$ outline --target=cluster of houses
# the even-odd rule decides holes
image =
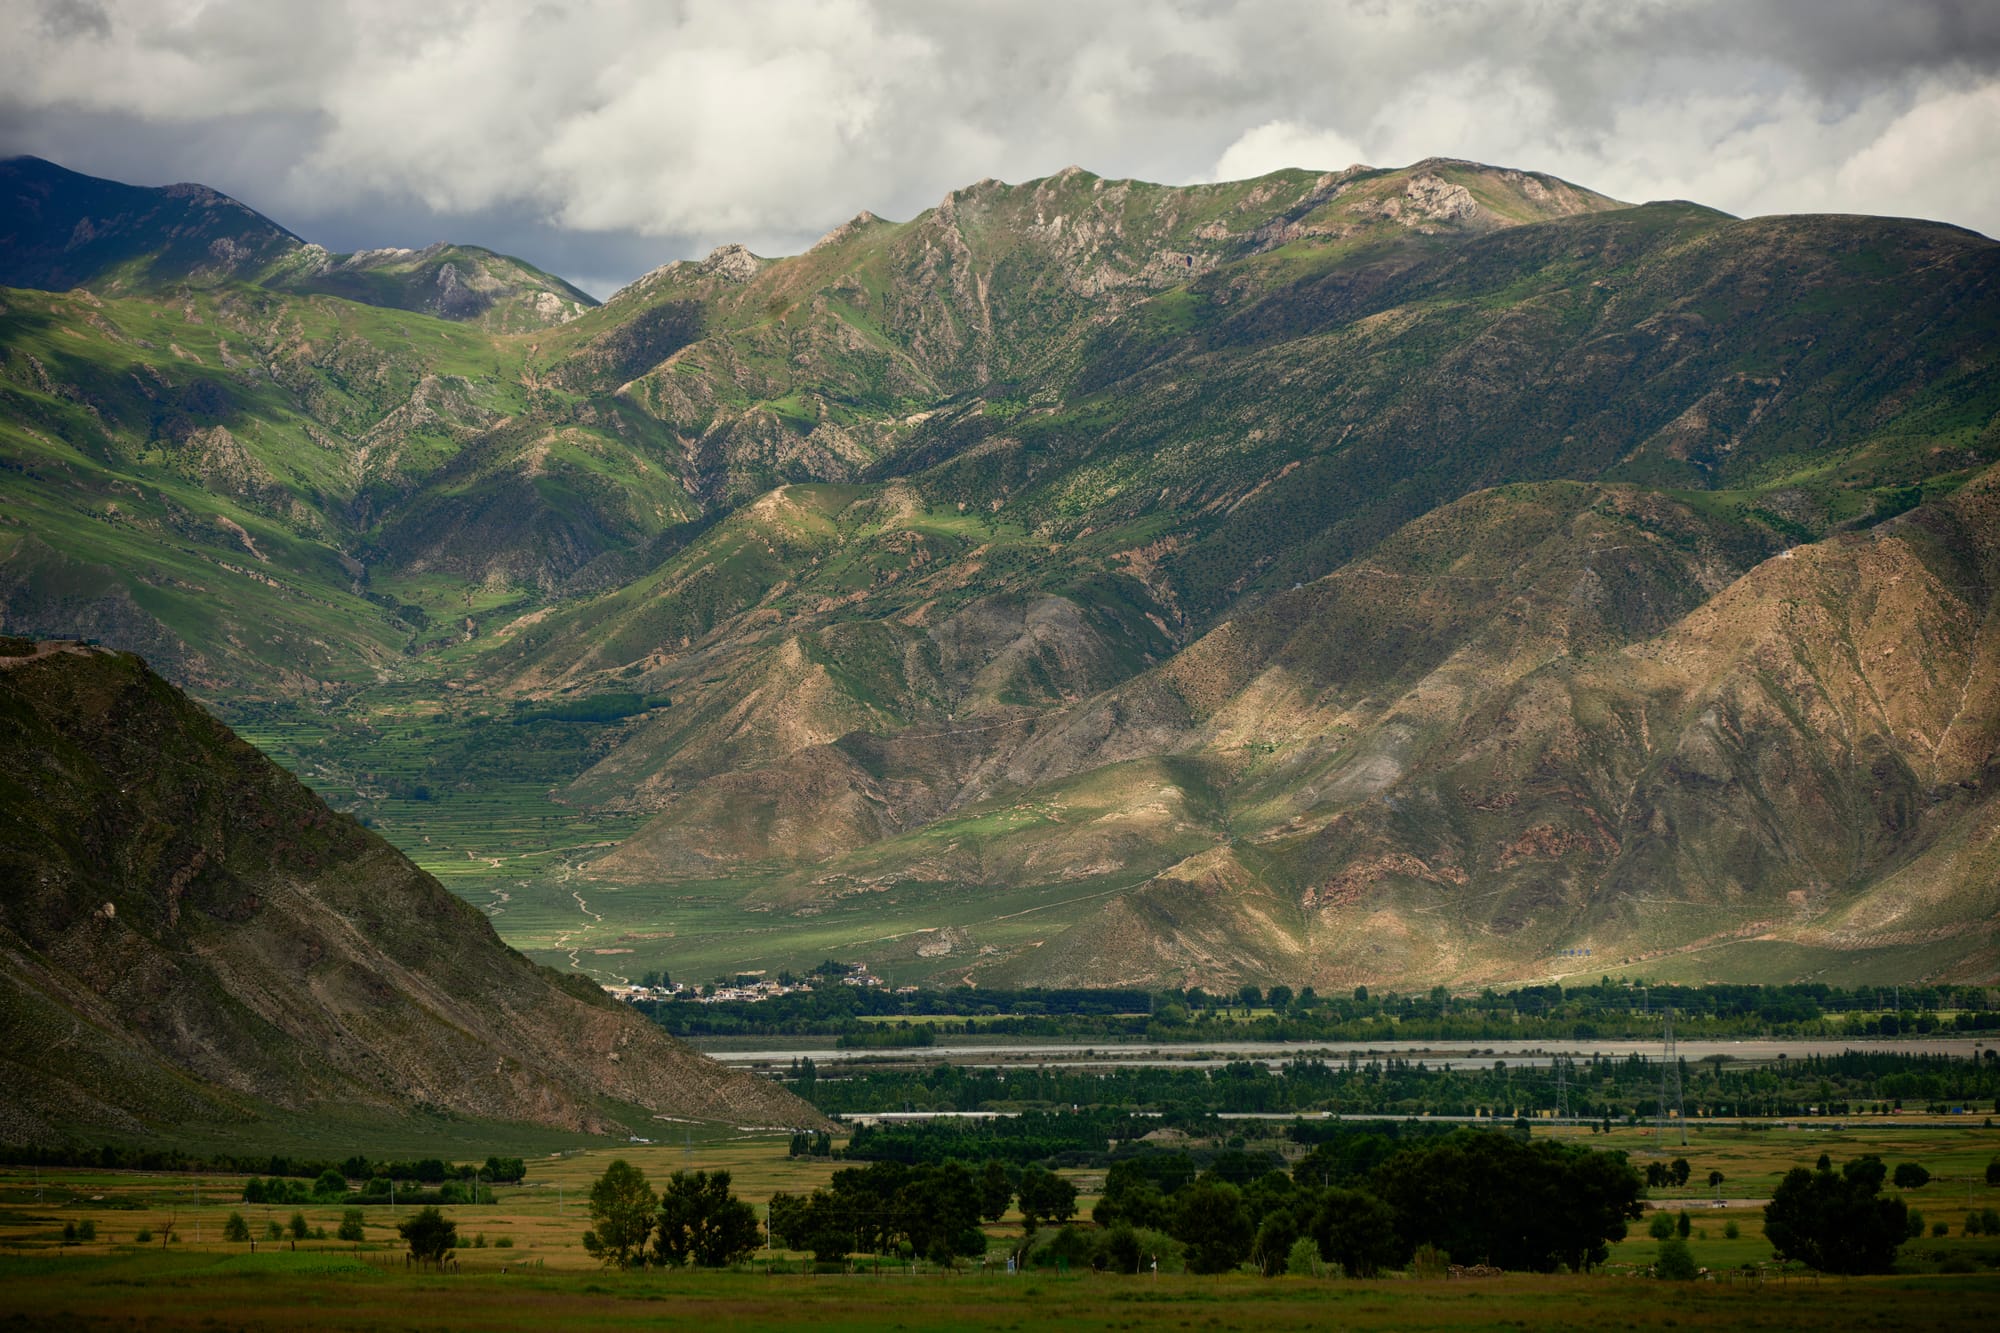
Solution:
[[[704,987],[673,982],[657,985],[607,983],[603,988],[615,998],[627,1002],[680,1000],[706,1004],[732,1001],[757,1002],[814,989],[814,979],[804,978],[783,981],[771,979],[761,972],[739,974],[734,984],[714,984]],[[885,986],[883,979],[872,974],[864,964],[857,964],[837,979],[841,985],[866,988]],[[916,987],[903,987],[897,993],[915,992]]]

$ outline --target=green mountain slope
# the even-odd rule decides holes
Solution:
[[[399,1116],[446,1113],[602,1132],[653,1114],[779,1124],[817,1122],[815,1113],[779,1089],[701,1058],[598,991],[537,967],[501,943],[486,920],[151,674],[135,658],[12,639],[0,648],[0,894],[0,1126],[12,1143],[260,1116],[273,1109]]]
[[[0,293],[0,603],[7,627],[94,635],[144,651],[341,804],[359,811],[541,958],[603,977],[866,958],[896,974],[1090,982],[1528,978],[1588,964],[1720,975],[1991,975],[1994,904],[1980,896],[1988,736],[1967,723],[1995,650],[1984,624],[1991,469],[2000,456],[2000,245],[1940,224],[1854,217],[1736,219],[1686,203],[1629,206],[1535,173],[1440,161],[1175,189],[1069,171],[1016,186],[982,181],[902,224],[862,214],[800,256],[767,260],[736,247],[658,270],[579,317],[531,330],[499,299],[477,314],[269,274],[150,293]],[[1843,615],[1888,599],[1919,670],[1883,676]],[[476,254],[428,252],[367,261],[434,295],[447,265],[469,291]],[[1714,716],[1732,777],[1671,760]],[[1716,626],[1768,634],[1746,658],[1687,647]],[[1920,752],[1948,732],[1955,768]]]
[[[84,286],[102,296],[121,296],[246,281],[286,292],[326,294],[388,308],[422,312],[499,331],[534,330],[566,322],[598,304],[591,296],[523,261],[472,246],[438,244],[419,251],[384,249],[339,256],[302,239],[234,199],[198,184],[140,188],[76,173],[36,157],[0,159],[0,227],[0,286],[65,291]]]

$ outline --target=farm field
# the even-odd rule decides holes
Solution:
[[[1141,1278],[1082,1273],[1004,1274],[1002,1255],[1021,1238],[1015,1214],[991,1229],[991,1262],[954,1274],[894,1267],[808,1277],[797,1254],[762,1252],[736,1273],[604,1272],[581,1249],[589,1185],[615,1157],[629,1159],[657,1183],[676,1169],[729,1169],[738,1195],[759,1205],[776,1191],[809,1192],[844,1163],[787,1156],[788,1138],[692,1128],[661,1128],[662,1142],[604,1144],[532,1157],[523,1184],[499,1189],[492,1205],[446,1207],[461,1228],[456,1274],[409,1273],[392,1226],[410,1209],[369,1206],[362,1243],[318,1240],[225,1244],[219,1238],[230,1211],[241,1211],[256,1237],[302,1212],[309,1228],[336,1228],[341,1205],[243,1205],[244,1176],[0,1168],[0,1308],[17,1327],[155,1327],[616,1328],[700,1322],[705,1328],[1016,1328],[1051,1322],[1080,1328],[1411,1327],[1741,1328],[1906,1326],[1920,1314],[1924,1328],[1986,1328],[2000,1288],[2000,1238],[1964,1235],[1965,1213],[2000,1203],[1982,1171],[2000,1148],[2000,1132],[1977,1124],[1921,1122],[1838,1130],[1693,1127],[1685,1150],[1673,1134],[1661,1154],[1649,1129],[1545,1131],[1628,1152],[1636,1162],[1684,1154],[1695,1168],[1688,1188],[1653,1191],[1652,1206],[1690,1212],[1696,1262],[1733,1280],[1664,1285],[1642,1276],[1657,1247],[1639,1224],[1596,1275],[1433,1281],[1400,1277],[1365,1283],[1305,1277]],[[1898,1275],[1864,1280],[1774,1275],[1761,1226],[1761,1203],[1790,1166],[1811,1163],[1821,1150],[1842,1161],[1866,1152],[1926,1165],[1933,1182],[1900,1196],[1948,1234],[1909,1242]],[[1103,1173],[1078,1169],[1079,1214],[1087,1219]],[[95,1243],[59,1246],[64,1223],[94,1222]],[[1705,1184],[1710,1169],[1726,1176],[1719,1191]],[[1760,1278],[1743,1277],[1743,1266],[1763,1263]]]
[[[1077,1329],[1620,1329],[1856,1329],[1906,1326],[1915,1318],[1928,1330],[1987,1329],[2000,1283],[1991,1276],[1772,1281],[1757,1285],[1679,1284],[1669,1291],[1648,1279],[1507,1277],[1472,1281],[1333,1282],[1308,1278],[1126,1278],[1097,1275],[820,1277],[663,1273],[600,1275],[467,1268],[455,1277],[409,1277],[352,1259],[272,1256],[270,1262],[152,1254],[58,1261],[0,1259],[0,1289],[15,1327],[152,1328],[604,1329],[698,1327],[708,1330]]]

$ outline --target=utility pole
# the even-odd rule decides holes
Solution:
[[[1680,1122],[1680,1135],[1682,1147],[1687,1145],[1687,1135],[1682,1095],[1682,1084],[1673,1029],[1673,1007],[1669,1002],[1664,1011],[1663,1044],[1657,1147],[1663,1154],[1665,1145],[1670,1092],[1675,1113]]]

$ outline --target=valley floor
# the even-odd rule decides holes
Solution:
[[[1652,1206],[1691,1213],[1694,1258],[1718,1278],[1674,1285],[1642,1277],[1657,1247],[1638,1224],[1595,1275],[1355,1282],[1308,1277],[1139,1277],[1039,1271],[1008,1276],[1001,1255],[1021,1238],[1016,1214],[993,1227],[990,1262],[953,1274],[861,1262],[863,1273],[805,1275],[796,1254],[761,1252],[737,1272],[603,1271],[581,1249],[589,1185],[615,1157],[629,1159],[657,1183],[674,1170],[728,1168],[736,1193],[758,1205],[776,1191],[809,1192],[844,1163],[787,1156],[788,1139],[662,1125],[659,1143],[613,1143],[530,1159],[528,1178],[487,1205],[448,1208],[461,1227],[457,1273],[445,1277],[408,1271],[392,1226],[408,1209],[368,1208],[364,1241],[261,1242],[255,1255],[218,1239],[228,1214],[242,1211],[256,1235],[296,1209],[241,1204],[243,1177],[8,1167],[0,1170],[0,1328],[615,1328],[700,1326],[704,1330],[950,1328],[1585,1328],[1988,1328],[2000,1287],[2000,1237],[1964,1235],[1965,1216],[2000,1197],[1978,1174],[2000,1146],[2000,1130],[1940,1119],[1777,1134],[1698,1126],[1687,1149],[1697,1179],[1686,1188],[1653,1190]],[[1948,1234],[1909,1242],[1894,1277],[1847,1279],[1777,1274],[1762,1232],[1762,1204],[1785,1170],[1825,1149],[1842,1158],[1865,1152],[1928,1164],[1933,1182],[1900,1195]],[[1655,1152],[1650,1129],[1621,1127],[1606,1136],[1551,1130],[1647,1159]],[[97,1243],[58,1247],[64,1222],[95,1221]],[[1081,1216],[1088,1217],[1103,1173],[1075,1170]],[[339,1206],[300,1206],[309,1225],[335,1227]],[[1725,1172],[1729,1198],[1718,1204],[1701,1181],[1712,1167]],[[159,1243],[169,1225],[180,1239]]]

